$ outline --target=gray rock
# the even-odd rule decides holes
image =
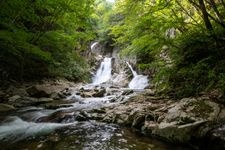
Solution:
[[[12,99],[8,101],[11,102],[9,103],[16,107],[22,107],[31,106],[35,106],[46,103],[52,102],[54,100],[51,98],[42,98],[26,97],[14,96],[10,98]]]
[[[94,88],[96,89],[82,89],[84,88],[80,89],[80,96],[85,98],[90,97],[103,97],[106,93],[106,89],[103,87],[99,88],[99,87]]]
[[[144,125],[145,119],[145,115],[143,114],[140,114],[136,115],[136,119],[135,117],[132,124],[132,127],[139,129],[140,128]]]
[[[15,110],[15,107],[11,105],[5,104],[0,103],[0,112],[4,112],[11,111]]]
[[[47,93],[49,92],[43,90],[42,88],[37,86],[38,85],[33,85],[35,86],[32,86],[28,88],[26,89],[28,90],[26,90],[28,94],[32,97],[40,98],[41,97],[50,97],[51,93]]]
[[[99,89],[96,90],[95,88],[93,95],[92,93],[93,98],[94,97],[103,97],[106,92],[106,89],[105,88],[101,88]]]
[[[147,130],[147,132],[152,132],[150,133],[159,137],[161,137],[168,140],[168,141],[173,142],[185,143],[189,141],[191,138],[191,137],[195,136],[194,133],[195,135],[194,131],[196,131],[200,125],[202,125],[207,121],[196,121],[196,122],[183,125],[177,125],[176,122],[171,122],[169,123],[163,122],[157,125],[156,123],[155,126],[152,126],[152,124],[145,124],[145,129],[143,130]],[[151,131],[148,131],[149,129]]]
[[[15,95],[13,96],[8,99],[8,102],[12,103],[17,101],[22,97],[18,95]]]
[[[131,98],[124,103],[107,110],[103,121],[117,123],[140,129],[144,132],[149,133],[167,140],[172,142],[185,143],[189,141],[192,137],[199,138],[206,136],[207,132],[211,130],[212,125],[209,125],[213,122],[218,118],[220,112],[220,108],[218,104],[207,99],[201,98],[185,98],[179,101],[173,101],[166,99],[161,99],[146,95],[139,95]]]
[[[28,96],[28,94],[25,88],[14,88],[16,89],[12,91],[12,95],[26,96]]]
[[[133,93],[135,92],[132,90],[124,90],[121,95],[129,95]]]
[[[50,95],[50,99],[51,98],[55,100],[60,100],[62,98],[59,93],[54,92]]]

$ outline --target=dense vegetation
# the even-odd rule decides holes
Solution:
[[[109,30],[111,30],[110,34],[114,37],[115,43],[121,47],[123,56],[132,55],[136,55],[138,59],[138,66],[141,71],[149,73],[151,80],[155,83],[156,89],[160,92],[169,93],[171,96],[180,97],[190,96],[214,89],[218,89],[221,93],[225,91],[225,19],[225,2],[222,0],[189,0],[185,1],[181,0],[143,0],[139,1],[129,0],[117,0],[115,6],[111,12],[111,18],[118,16],[117,24],[111,24]]]
[[[180,97],[191,96],[217,89],[223,94],[225,90],[225,1],[223,0],[116,0],[115,4],[105,0],[84,0],[80,1],[64,0],[4,0],[0,2],[1,13],[0,14],[1,19],[0,26],[0,64],[1,80],[5,80],[14,79],[18,80],[60,76],[75,80],[82,80],[87,78],[89,68],[85,60],[82,56],[88,48],[89,42],[97,37],[102,43],[116,46],[121,48],[121,56],[126,57],[130,55],[136,55],[139,70],[150,76],[152,82],[159,93],[163,92],[175,97]]]
[[[54,77],[59,76],[74,80],[82,80],[88,76],[88,67],[85,61],[80,54],[84,53],[83,51],[87,49],[88,42],[94,37],[90,23],[90,16],[92,13],[94,0],[88,0],[76,1],[70,0],[4,0],[0,2],[0,15],[0,62],[0,77],[1,81],[8,80],[22,80],[39,79],[45,77]]]

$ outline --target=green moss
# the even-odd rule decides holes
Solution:
[[[179,118],[177,125],[182,125],[195,122],[195,120],[194,120],[189,117],[183,117]]]
[[[188,106],[193,106],[192,112],[197,116],[195,117],[201,117],[205,118],[209,117],[209,115],[212,111],[213,113],[213,111],[212,107],[207,104],[203,101],[198,100],[200,101],[195,101],[188,104]]]

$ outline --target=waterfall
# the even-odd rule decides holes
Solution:
[[[148,77],[143,75],[138,75],[136,71],[134,71],[131,65],[127,62],[126,62],[132,72],[133,76],[133,78],[129,84],[129,88],[134,89],[143,89],[149,85],[148,82]]]
[[[112,71],[111,60],[113,58],[109,58],[105,57],[103,61],[102,61],[100,66],[99,69],[98,69],[96,74],[93,80],[93,84],[98,84],[108,81],[111,77],[111,69]]]
[[[98,42],[94,42],[91,46],[91,50],[93,51],[95,46],[100,43]]]
[[[134,77],[138,75],[136,71],[134,71],[131,65],[127,62],[126,62],[132,72],[132,73]]]

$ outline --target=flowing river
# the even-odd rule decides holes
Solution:
[[[30,107],[22,107],[15,111],[0,114],[0,149],[15,150],[32,150],[36,149],[45,150],[173,150],[186,149],[183,147],[175,146],[150,138],[145,137],[144,135],[131,130],[131,129],[114,124],[99,122],[94,119],[82,120],[76,112],[83,113],[87,111],[97,110],[103,107],[107,107],[113,105],[118,105],[120,102],[114,99],[119,99],[122,92],[128,89],[124,88],[111,88],[106,84],[104,86],[109,94],[103,97],[83,97],[78,94],[78,89],[82,87],[74,89],[73,94],[67,97],[68,104],[63,104],[58,108],[47,108],[40,106]],[[106,58],[102,61],[101,65],[93,79],[93,83],[88,85],[83,86],[82,89],[87,91],[97,87],[101,89],[102,83],[111,79],[111,58]],[[133,79],[129,85],[130,88],[137,89],[135,93],[123,97],[123,101],[125,101],[131,96],[142,91],[148,85],[148,81],[147,77],[136,73],[129,64],[128,64],[132,71],[133,75]]]

